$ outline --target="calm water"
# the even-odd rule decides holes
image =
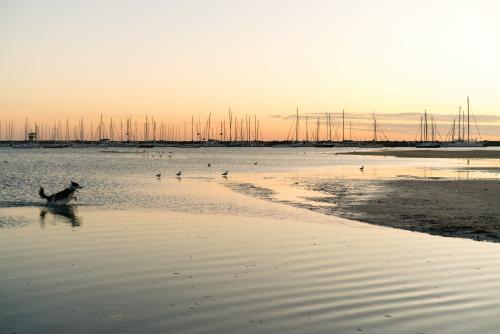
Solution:
[[[485,162],[441,159],[412,159],[348,156],[334,155],[346,149],[262,148],[227,148],[193,149],[168,148],[140,150],[134,149],[20,149],[0,148],[0,207],[37,206],[43,204],[37,193],[38,187],[43,186],[48,194],[61,190],[73,180],[86,187],[79,195],[78,205],[109,209],[146,208],[158,208],[191,213],[217,213],[256,214],[260,209],[231,200],[235,193],[226,195],[219,192],[222,186],[257,197],[269,195],[291,197],[298,201],[305,197],[305,186],[297,191],[296,182],[319,177],[350,179],[394,178],[408,176],[425,177],[476,178],[499,178],[498,161]],[[221,178],[221,172],[229,170],[229,178]],[[498,169],[492,170],[477,168],[490,165]],[[176,178],[175,173],[182,170],[182,178]],[[367,168],[362,172],[358,169],[362,164]],[[154,176],[162,172],[161,180]]]
[[[361,179],[410,177],[498,178],[497,161],[473,161],[352,157],[335,155],[336,150],[259,148],[168,149],[112,149],[123,153],[101,152],[95,149],[27,150],[0,149],[0,333],[131,332],[219,333],[224,332],[267,333],[471,333],[496,333],[500,322],[497,315],[500,310],[500,245],[438,237],[357,223],[307,210],[324,204],[309,200],[310,196],[321,196],[300,185],[319,178]],[[62,189],[72,179],[83,185],[76,205],[63,210],[47,209],[36,194],[41,184],[48,193]],[[180,179],[173,175],[180,170],[184,173]],[[219,175],[229,169],[228,179]]]

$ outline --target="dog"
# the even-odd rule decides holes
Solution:
[[[73,198],[76,202],[75,192],[83,187],[78,184],[78,183],[71,181],[70,186],[62,191],[56,193],[49,196],[46,195],[43,187],[40,187],[39,196],[47,200],[47,205],[67,205]]]

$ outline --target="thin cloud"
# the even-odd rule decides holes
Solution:
[[[379,114],[375,113],[375,117],[379,123],[385,121],[396,124],[401,123],[406,123],[409,121],[417,123],[420,122],[420,118],[424,113],[407,112],[409,113],[381,113]],[[342,116],[342,114],[337,112],[338,113],[305,113],[299,114],[299,119],[304,121],[306,117],[316,119],[319,117],[321,123],[326,122],[326,114],[329,114],[332,120],[338,121]],[[447,122],[451,123],[458,118],[458,114],[448,114],[427,113],[428,119],[432,118],[437,122]],[[373,113],[345,113],[345,120],[360,120],[366,122],[372,122],[373,117]],[[472,114],[471,120],[480,123],[500,122],[500,116],[494,115],[488,115],[482,114],[478,115]],[[277,119],[290,120],[296,119],[296,114],[289,114],[285,115],[276,114],[268,116],[268,117]]]

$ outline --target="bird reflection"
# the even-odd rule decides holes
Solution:
[[[42,226],[46,224],[45,223],[47,213],[51,214],[56,218],[63,218],[64,221],[70,224],[74,227],[81,226],[81,218],[76,215],[75,208],[74,206],[48,206],[40,209],[40,223]]]

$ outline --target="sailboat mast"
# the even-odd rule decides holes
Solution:
[[[66,141],[69,141],[69,119],[67,118],[66,122],[65,133]]]
[[[330,143],[332,140],[332,125],[331,116],[329,112],[328,114],[327,131],[327,138]]]
[[[234,118],[234,132],[235,130],[234,137],[234,141],[237,142],[238,142],[238,122],[236,116]]]
[[[208,130],[207,141],[210,141],[210,133],[211,127],[210,123],[211,113],[209,113],[208,122]]]
[[[102,118],[102,113],[100,116],[100,120],[98,128],[98,136],[99,136],[98,140],[101,140],[102,136],[101,137],[102,133],[102,129],[101,131],[103,121]]]
[[[456,121],[454,118],[453,123],[452,132],[451,139],[452,143],[455,139],[455,125]]]
[[[229,142],[233,141],[232,140],[232,116],[230,106],[228,111],[229,121]]]
[[[423,116],[421,116],[420,121],[420,142],[424,141],[423,140]]]
[[[424,114],[424,141],[428,141],[428,130],[427,113],[425,109]]]
[[[84,141],[84,125],[83,118],[81,118],[80,134],[80,140],[83,141]]]
[[[308,118],[307,114],[305,118],[306,126],[306,142],[310,141],[309,140],[308,131]]]
[[[317,122],[316,137],[316,141],[318,144],[319,140],[320,126],[320,119],[318,115]]]
[[[126,129],[127,142],[131,141],[130,140],[131,134],[131,118],[128,118],[127,121],[127,131]]]
[[[300,141],[299,140],[299,115],[298,106],[296,109],[296,142]]]
[[[251,140],[251,121],[250,116],[245,115],[245,119],[246,121],[245,125],[246,125],[247,142],[250,142]]]
[[[469,103],[469,98],[467,95],[467,140],[469,143],[470,139],[470,120]]]
[[[153,128],[153,141],[156,141],[156,120],[155,122],[154,118],[152,118]]]
[[[254,116],[254,130],[255,134],[254,137],[254,141],[258,141],[258,134],[257,119],[255,113]]]
[[[459,106],[458,123],[458,141],[461,141],[461,106]]]
[[[465,111],[462,111],[462,141],[465,141]]]
[[[25,121],[24,134],[24,140],[27,141],[28,141],[28,120],[26,117]]]
[[[345,139],[345,117],[344,108],[342,111],[342,140],[344,143]]]
[[[434,141],[434,129],[433,116],[431,115],[429,115],[429,120],[431,128],[430,129],[430,139],[428,140],[433,141]]]
[[[240,121],[240,141],[243,142],[245,140],[244,133],[243,118],[241,118]]]

